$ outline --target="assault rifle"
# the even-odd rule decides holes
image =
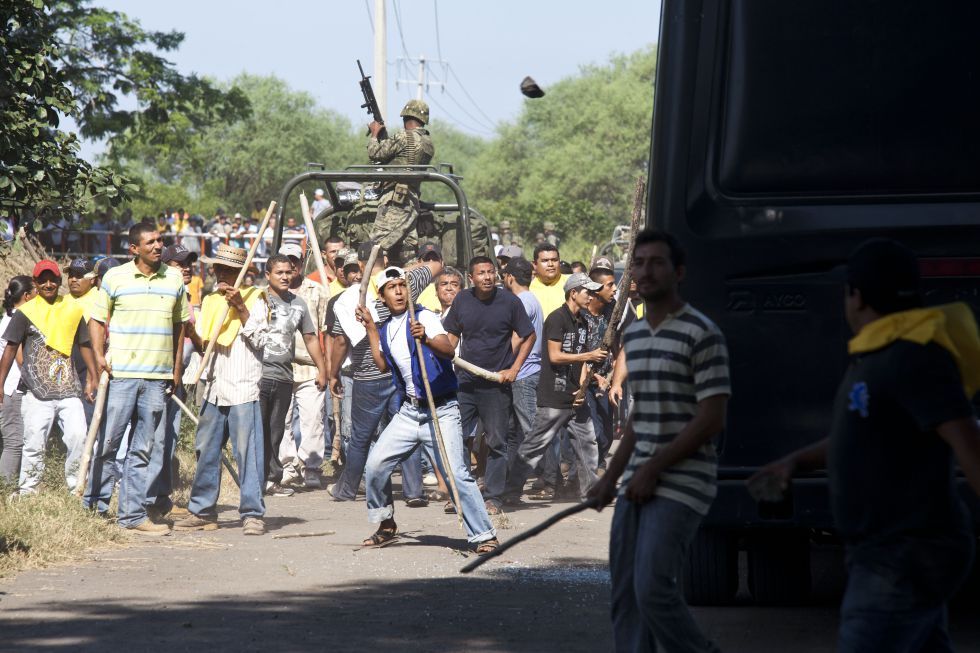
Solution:
[[[357,64],[361,75],[361,79],[359,83],[361,91],[365,101],[360,107],[367,110],[368,114],[372,116],[373,120],[377,122],[383,126],[384,124],[380,108],[377,102],[369,76],[365,76],[361,62],[357,59]],[[383,128],[378,137],[379,141],[385,139],[387,135]],[[367,134],[370,135],[370,130]]]

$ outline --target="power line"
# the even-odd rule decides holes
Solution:
[[[465,95],[490,124],[494,124],[495,121],[486,114],[470,94],[467,90],[458,76],[452,66],[448,66],[449,73],[454,77]]]
[[[439,59],[442,60],[440,32],[439,27],[438,0],[433,0],[434,13],[435,21],[435,29],[437,49],[437,54]]]
[[[373,34],[375,30],[374,25],[373,17],[370,9],[369,0],[364,0],[365,4],[365,9],[366,9],[372,33]]]
[[[444,90],[444,94],[468,117],[475,122],[475,123],[488,130],[492,133],[495,128],[491,125],[489,125],[476,116],[469,112],[448,90]]]
[[[472,126],[459,120],[435,99],[431,94],[427,94],[429,101],[433,103],[446,117],[450,121],[454,124],[468,131],[487,136],[493,136],[493,133],[489,132],[484,129]]]
[[[403,52],[406,59],[411,59],[406,44],[403,32],[402,24],[397,0],[392,0],[392,3],[396,19],[396,24]]]

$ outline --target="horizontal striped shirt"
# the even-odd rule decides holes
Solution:
[[[91,318],[110,325],[109,349],[113,376],[123,378],[172,379],[175,356],[173,332],[174,327],[189,320],[189,307],[181,273],[178,269],[163,265],[152,275],[143,274],[132,261],[108,270],[102,281],[102,288],[92,309]]]
[[[636,445],[622,479],[622,489],[626,486],[634,471],[645,463],[661,448],[673,441],[694,416],[699,402],[716,395],[730,395],[729,359],[724,337],[718,327],[699,311],[687,305],[669,316],[655,329],[643,318],[627,327],[624,338],[629,383],[635,402],[632,418]],[[717,460],[714,445],[710,440],[689,457],[666,469],[658,479],[656,494],[683,503],[703,515],[707,513],[716,493]]]

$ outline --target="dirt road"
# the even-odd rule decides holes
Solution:
[[[270,534],[259,538],[243,538],[233,509],[222,512],[222,529],[205,533],[177,533],[168,538],[138,541],[131,547],[99,551],[87,562],[28,572],[0,584],[0,651],[60,650],[71,651],[273,651],[280,653],[295,651],[611,651],[606,560],[610,511],[582,513],[468,576],[458,575],[467,548],[453,516],[444,515],[440,506],[408,510],[399,501],[396,517],[403,534],[400,542],[383,549],[354,550],[373,529],[366,521],[365,503],[334,503],[321,491],[268,501]],[[832,599],[814,607],[778,609],[746,607],[695,609],[697,618],[725,651],[831,651],[836,627],[836,609]],[[980,626],[968,611],[954,615],[953,626],[961,651],[980,651]],[[509,512],[510,528],[499,532],[504,539],[564,508],[564,504]],[[332,536],[273,540],[273,535],[330,531]]]

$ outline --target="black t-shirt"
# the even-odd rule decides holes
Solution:
[[[961,376],[951,355],[936,343],[924,345],[899,340],[882,349],[854,357],[835,399],[828,463],[832,510],[838,531],[848,546],[852,559],[901,576],[917,588],[917,595],[941,602],[962,579],[972,545],[968,516],[955,487],[953,451],[935,431],[944,422],[973,416],[973,409],[963,390]]]
[[[81,393],[81,385],[72,358],[46,346],[46,338],[22,312],[16,311],[2,336],[8,343],[17,344],[23,343],[23,364],[21,368],[21,389],[30,391],[38,400],[56,400],[79,397]],[[90,340],[84,319],[80,319],[75,335],[73,353],[78,350],[79,345],[88,345]]]
[[[511,368],[516,358],[511,345],[511,333],[516,332],[520,338],[526,338],[535,331],[520,299],[511,293],[495,287],[492,295],[486,300],[477,299],[472,288],[461,290],[455,298],[444,322],[445,330],[462,340],[460,356],[468,362],[490,371],[498,371]],[[458,370],[459,383],[474,383],[485,384],[490,382],[471,376],[462,370]]]
[[[544,341],[541,348],[541,372],[537,389],[537,403],[538,407],[561,408],[572,408],[574,395],[579,388],[582,363],[559,365],[552,365],[548,351],[548,341],[560,342],[562,353],[578,354],[586,351],[588,336],[588,324],[578,315],[573,315],[565,303],[546,317],[543,330]]]

